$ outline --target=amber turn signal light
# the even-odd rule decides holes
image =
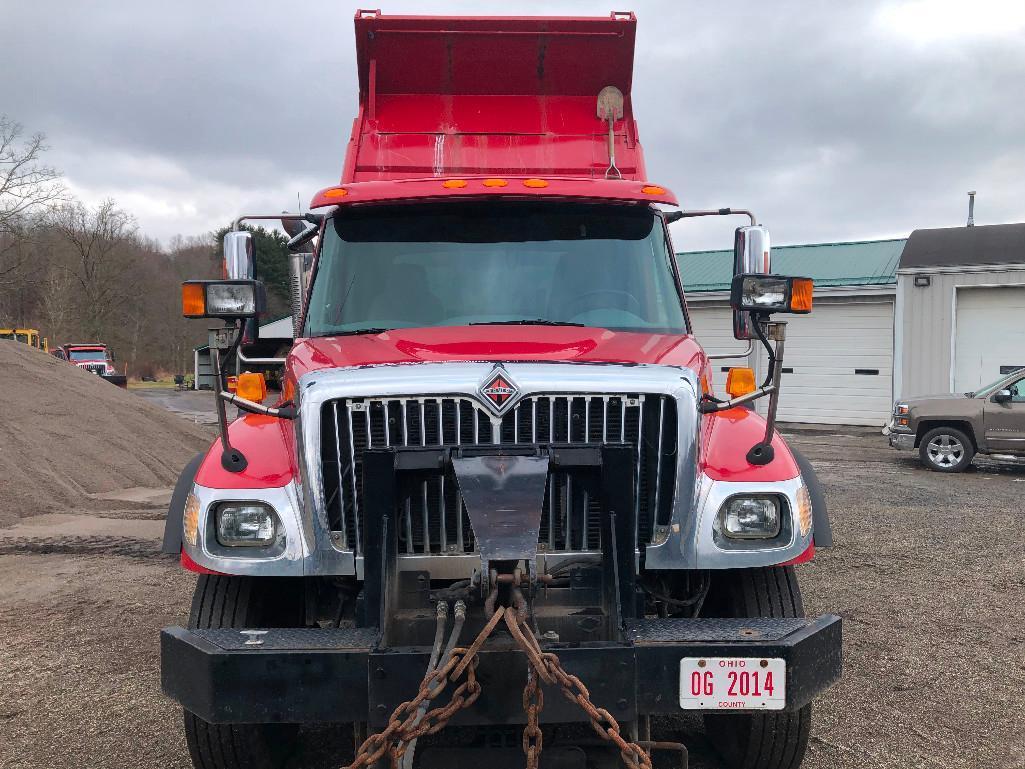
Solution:
[[[746,367],[734,367],[729,369],[726,384],[726,391],[731,398],[737,398],[755,391],[756,389],[755,375],[753,369]]]
[[[253,402],[260,403],[266,398],[267,392],[267,387],[265,378],[263,373],[245,372],[239,374],[236,386],[235,394],[239,397]]]
[[[184,283],[182,286],[182,312],[184,317],[203,317],[205,314],[205,288],[203,284],[199,283]]]
[[[806,313],[811,312],[813,303],[813,280],[809,278],[793,278],[791,284],[790,308],[792,312],[799,313]]]

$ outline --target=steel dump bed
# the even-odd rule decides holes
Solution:
[[[644,180],[645,171],[630,99],[636,20],[632,13],[613,13],[607,18],[532,17],[468,18],[381,15],[377,12],[359,11],[355,23],[359,89],[359,111],[354,123],[342,177],[342,183],[463,175],[537,175],[603,178],[609,165],[607,124],[597,117],[597,96],[608,85],[619,89],[624,96],[623,116],[614,123],[616,161],[624,179]]]

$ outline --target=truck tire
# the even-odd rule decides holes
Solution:
[[[793,712],[770,712],[747,714],[705,714],[704,719],[707,737],[731,769],[797,769],[802,763],[809,737],[811,722],[811,704]],[[793,567],[766,567],[715,572],[703,616],[730,617],[804,617],[804,610],[799,587]]]
[[[934,471],[951,473],[962,472],[970,466],[975,452],[974,445],[970,437],[956,427],[942,426],[928,431],[921,439],[919,447],[920,459],[926,467]]]
[[[299,580],[212,575],[199,575],[193,599],[188,628],[256,628],[301,626],[303,606]],[[187,745],[195,769],[279,769],[297,746],[299,728],[298,724],[214,724],[204,721],[188,711],[183,711]]]

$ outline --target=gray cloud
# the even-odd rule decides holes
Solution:
[[[687,207],[749,206],[771,227],[777,244],[904,235],[916,227],[963,224],[966,189],[978,189],[977,222],[1025,220],[1025,98],[1025,24],[1012,1],[986,11],[980,3],[969,10],[971,23],[959,24],[948,0],[878,3],[747,2],[719,4],[634,2],[640,26],[633,98],[652,180],[671,186]],[[162,238],[212,229],[244,209],[288,207],[338,179],[356,102],[352,25],[356,5],[332,0],[301,4],[301,12],[285,13],[280,2],[73,3],[6,3],[0,10],[0,111],[49,136],[53,161],[64,169],[74,190],[89,200],[112,195],[137,214],[145,233]],[[687,222],[673,226],[679,248],[727,247],[735,222]],[[595,3],[527,2],[515,4],[517,13],[605,14],[608,9]],[[449,1],[445,13],[509,13],[507,3]],[[385,13],[425,13],[440,7],[406,2],[384,7]]]

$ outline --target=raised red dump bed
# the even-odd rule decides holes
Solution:
[[[603,178],[609,166],[607,123],[598,118],[598,94],[607,86],[617,87],[624,96],[622,117],[614,122],[616,164],[624,179],[644,180],[646,176],[630,98],[636,25],[634,13],[613,13],[607,18],[536,17],[445,18],[417,16],[384,16],[378,11],[358,11],[355,24],[359,89],[359,111],[354,123],[342,177],[342,183],[463,175],[537,175]]]

